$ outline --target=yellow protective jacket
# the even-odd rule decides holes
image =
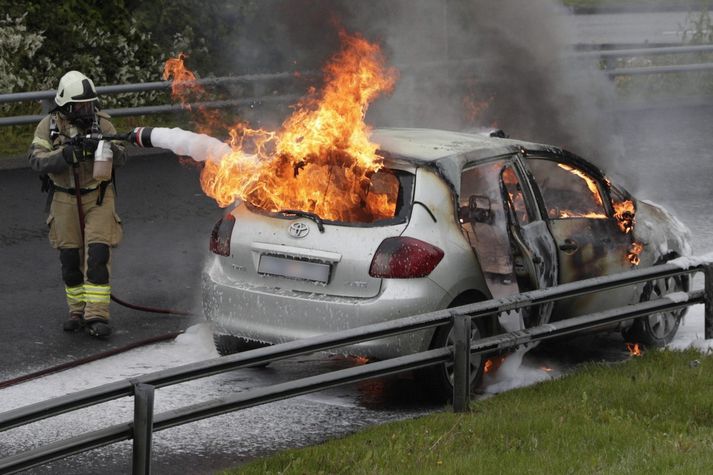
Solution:
[[[66,162],[62,154],[62,149],[67,141],[78,134],[87,134],[88,130],[82,130],[73,125],[60,112],[53,112],[41,120],[36,129],[33,141],[28,152],[28,159],[32,169],[42,174],[47,174],[55,185],[64,188],[73,189],[75,186],[72,168]],[[100,182],[93,178],[93,161],[89,160],[80,162],[78,172],[80,189],[93,189],[99,187]],[[116,135],[116,130],[109,120],[109,115],[103,112],[97,112],[100,131],[106,135]],[[126,160],[125,148],[117,143],[112,142],[111,146],[113,153],[113,167],[122,166]],[[53,137],[51,133],[53,127],[58,134]]]

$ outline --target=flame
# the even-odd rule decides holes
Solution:
[[[591,212],[583,213],[570,210],[559,210],[558,212],[560,218],[581,218],[602,219],[606,219],[606,215],[602,214],[603,213]]]
[[[220,112],[215,109],[209,109],[199,106],[194,110],[194,106],[190,103],[206,100],[208,95],[205,90],[197,81],[196,75],[185,66],[185,59],[188,57],[183,53],[179,53],[177,57],[168,59],[165,64],[162,76],[164,80],[172,79],[171,86],[172,97],[177,98],[185,109],[194,112],[198,114],[198,131],[202,133],[210,134],[212,131],[221,120]]]
[[[548,373],[553,371],[553,368],[546,366],[542,366],[540,369],[545,372],[549,372]]]
[[[602,198],[596,182],[583,172],[579,170],[564,164],[558,163],[559,167],[571,173],[584,180],[589,190],[594,197],[598,205],[603,206]],[[578,212],[570,210],[558,210],[553,215],[551,210],[550,212],[550,216],[564,218],[580,218],[603,219],[607,218],[606,214],[600,212],[592,211],[585,213]]]
[[[168,59],[165,64],[162,79],[167,80],[172,79],[171,89],[173,97],[185,98],[188,92],[198,91],[202,92],[203,88],[196,83],[196,78],[195,74],[186,68],[184,62],[186,55],[180,52],[177,57]]]
[[[558,166],[581,178],[586,182],[587,186],[590,191],[594,196],[596,200],[599,205],[604,205],[599,190],[595,181],[581,171],[573,168],[559,162]]]
[[[637,343],[626,343],[625,345],[630,355],[634,357],[638,357],[642,355],[642,352],[639,344]]]
[[[626,256],[629,262],[635,266],[638,266],[640,263],[640,259],[639,255],[640,255],[644,248],[643,244],[637,242],[633,242],[631,247]]]
[[[621,231],[625,233],[629,233],[633,230],[635,223],[635,209],[633,201],[627,200],[619,203],[615,202],[612,203],[615,212],[614,216]]]
[[[201,175],[201,184],[204,192],[224,207],[240,199],[264,210],[274,212],[285,209],[297,209],[317,213],[322,219],[367,222],[394,216],[399,185],[396,177],[387,173],[377,173],[382,169],[383,158],[377,153],[378,145],[368,140],[370,129],[363,120],[369,105],[377,96],[393,89],[397,75],[396,69],[385,67],[385,60],[379,46],[369,42],[360,35],[340,31],[342,47],[324,68],[324,88],[319,94],[314,88],[294,106],[294,112],[283,123],[279,130],[252,129],[245,124],[238,124],[229,131],[232,152],[217,163],[206,162]],[[186,88],[178,92],[185,95]]]
[[[484,374],[494,373],[502,365],[506,358],[506,356],[500,356],[491,358],[485,360],[483,370]]]

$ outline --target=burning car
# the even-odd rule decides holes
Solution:
[[[338,185],[339,163],[330,164],[321,184],[321,193],[310,198],[308,209],[272,209],[241,201],[215,225],[209,246],[214,255],[203,277],[203,309],[214,328],[216,348],[221,355],[403,317],[632,269],[637,266],[653,266],[690,253],[688,230],[662,207],[637,199],[611,181],[594,165],[560,148],[508,139],[494,132],[462,133],[436,129],[375,129],[370,137],[384,161],[382,167],[368,175],[349,214],[323,215],[322,204],[343,192]],[[478,322],[473,335],[491,335],[653,298],[689,287],[687,281],[678,278],[587,295],[517,313],[504,314]],[[346,352],[376,358],[386,358],[449,344],[450,329],[444,327],[351,346]],[[674,311],[628,321],[616,327],[629,341],[660,346],[672,340],[684,312]],[[442,391],[449,391],[451,379],[449,368],[434,368],[431,379]],[[481,359],[474,358],[474,383],[482,370]]]

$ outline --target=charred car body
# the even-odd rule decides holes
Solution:
[[[574,281],[628,270],[636,266],[652,266],[690,253],[687,229],[660,206],[634,199],[586,161],[559,148],[502,138],[489,133],[469,134],[427,129],[376,129],[371,140],[379,144],[385,167],[371,178],[373,191],[387,190],[394,205],[392,216],[371,222],[332,222],[302,210],[270,213],[241,202],[216,224],[210,246],[216,255],[203,276],[204,312],[214,326],[216,346],[221,354],[297,339]],[[481,322],[474,333],[493,334],[632,303],[688,287],[684,280],[671,280],[603,292]],[[449,329],[443,328],[360,344],[348,349],[350,353],[384,359],[449,343]],[[630,340],[656,346],[670,341],[677,329],[682,312],[654,315],[618,326]],[[433,376],[444,389],[449,385],[448,368],[439,368]]]

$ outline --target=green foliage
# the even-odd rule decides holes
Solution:
[[[194,0],[158,0],[150,2],[126,0],[126,4],[131,14],[144,29],[151,32],[152,37],[161,50],[164,58],[183,52],[187,54],[190,67],[204,75],[223,75],[231,72],[235,59],[230,57],[238,47],[238,33],[245,23],[249,22],[256,9],[256,2],[252,0],[219,0],[207,2],[198,2]]]
[[[168,58],[182,51],[189,56],[189,66],[204,76],[212,74],[229,74],[234,63],[229,53],[237,47],[237,32],[250,18],[255,2],[250,0],[199,2],[192,0],[158,0],[151,2],[131,0],[109,0],[100,2],[85,0],[70,0],[59,2],[52,0],[33,0],[26,2],[0,0],[0,74],[1,92],[12,92],[50,89],[56,87],[60,77],[69,70],[76,69],[90,77],[98,85],[120,84],[162,80],[163,65]],[[103,107],[148,105],[166,97],[155,92],[103,97]]]
[[[709,473],[713,463],[713,399],[709,393],[713,383],[713,358],[691,350],[686,352],[651,351],[644,356],[619,365],[591,364],[574,375],[506,393],[472,404],[469,414],[443,413],[371,428],[346,438],[299,450],[291,450],[263,460],[258,460],[226,473],[286,474],[319,473],[411,473],[415,474],[490,473],[582,473]]]
[[[56,87],[60,77],[69,70],[76,69],[91,77],[97,85],[155,80],[159,77],[161,65],[156,44],[152,42],[150,33],[139,31],[136,20],[130,16],[122,1],[91,2],[80,0],[60,2],[37,0],[20,5],[14,1],[0,0],[0,7],[6,16],[0,23],[0,36],[3,47],[0,51],[0,65],[7,64],[7,68],[0,67],[0,83],[9,85],[9,92],[47,89]],[[104,105],[134,105],[145,102],[151,97],[134,95],[129,98],[107,98]],[[14,47],[7,48],[8,43]]]

